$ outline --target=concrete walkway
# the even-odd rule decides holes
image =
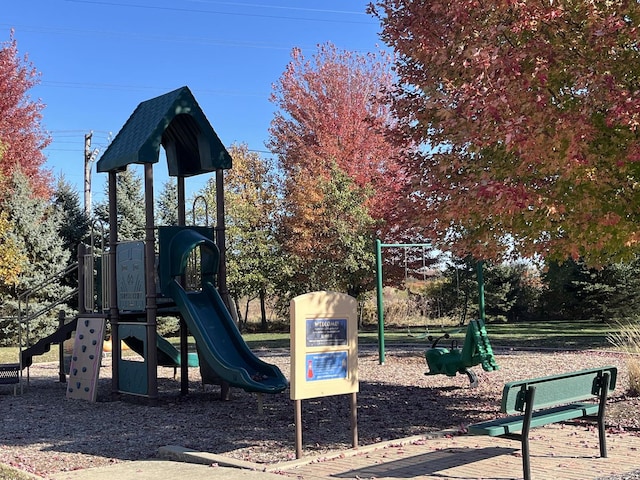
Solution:
[[[249,477],[265,480],[282,480],[284,475],[298,480],[341,479],[522,479],[522,461],[519,442],[480,436],[450,435],[444,435],[433,438],[415,437],[339,452],[332,456],[306,457],[294,461],[267,466],[234,460],[224,456],[190,450],[175,446],[163,447],[158,454],[164,459],[118,463],[112,466],[61,473],[52,476],[52,480],[108,480],[121,479],[144,480],[194,480],[209,479],[242,480]],[[640,436],[636,433],[610,433],[607,438],[608,458],[599,458],[597,432],[590,427],[571,425],[551,425],[533,430],[530,438],[532,475],[534,479],[575,480],[596,479],[630,472],[640,468]]]

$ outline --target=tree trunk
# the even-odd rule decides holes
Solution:
[[[243,332],[246,328],[246,314],[243,319],[243,316],[239,307],[239,299],[235,296],[233,296],[233,301],[235,305],[238,318],[238,322],[239,330]]]
[[[266,293],[264,289],[260,289],[260,299],[261,321],[261,329],[264,333],[268,331],[266,311],[266,307],[265,303]]]

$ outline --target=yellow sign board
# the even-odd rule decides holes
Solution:
[[[358,392],[359,387],[357,369],[357,303],[354,298],[342,293],[321,291],[304,294],[292,299],[290,307],[291,317],[291,356],[290,395],[292,400],[297,400]]]

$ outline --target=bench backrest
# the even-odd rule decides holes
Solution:
[[[601,380],[606,372],[610,374],[609,391],[613,391],[616,385],[617,373],[617,368],[612,366],[605,367],[589,369],[545,377],[517,381],[508,383],[504,386],[502,399],[501,412],[509,414],[516,414],[524,411],[525,405],[525,392],[530,385],[536,387],[533,409],[540,409],[587,400],[599,395]]]

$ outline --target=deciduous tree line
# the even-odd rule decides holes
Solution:
[[[458,0],[454,2],[381,0],[368,7],[381,23],[381,37],[392,51],[364,54],[342,51],[330,44],[321,45],[310,58],[296,47],[283,74],[274,85],[271,99],[277,109],[270,128],[268,146],[275,157],[266,159],[242,144],[230,147],[235,167],[226,174],[229,285],[242,313],[239,299],[276,297],[283,301],[298,293],[319,289],[340,290],[358,297],[373,288],[373,240],[421,242],[428,240],[458,257],[490,260],[499,273],[505,259],[531,258],[545,266],[541,282],[552,295],[513,297],[514,272],[489,277],[487,291],[504,308],[495,314],[510,319],[522,318],[527,305],[537,305],[537,314],[608,317],[605,305],[619,304],[620,285],[630,294],[637,288],[632,280],[638,248],[638,180],[640,99],[638,31],[640,8],[637,2],[570,0],[539,2]],[[35,68],[19,56],[13,35],[0,52],[0,179],[9,193],[0,204],[0,283],[4,316],[12,315],[11,304],[21,289],[40,280],[39,274],[69,260],[70,241],[78,239],[87,222],[75,212],[73,193],[54,188],[41,151],[49,140],[41,125],[42,103],[30,101],[26,93],[37,80]],[[119,206],[120,234],[125,238],[137,238],[142,216],[138,179],[128,171],[119,177],[119,187],[129,192]],[[158,223],[175,223],[175,187],[167,185],[158,199]],[[215,184],[211,181],[199,194],[215,207]],[[59,238],[45,241],[45,231],[28,232],[37,226]],[[105,216],[105,205],[96,207],[96,216]],[[202,213],[194,205],[194,217],[202,219]]]

